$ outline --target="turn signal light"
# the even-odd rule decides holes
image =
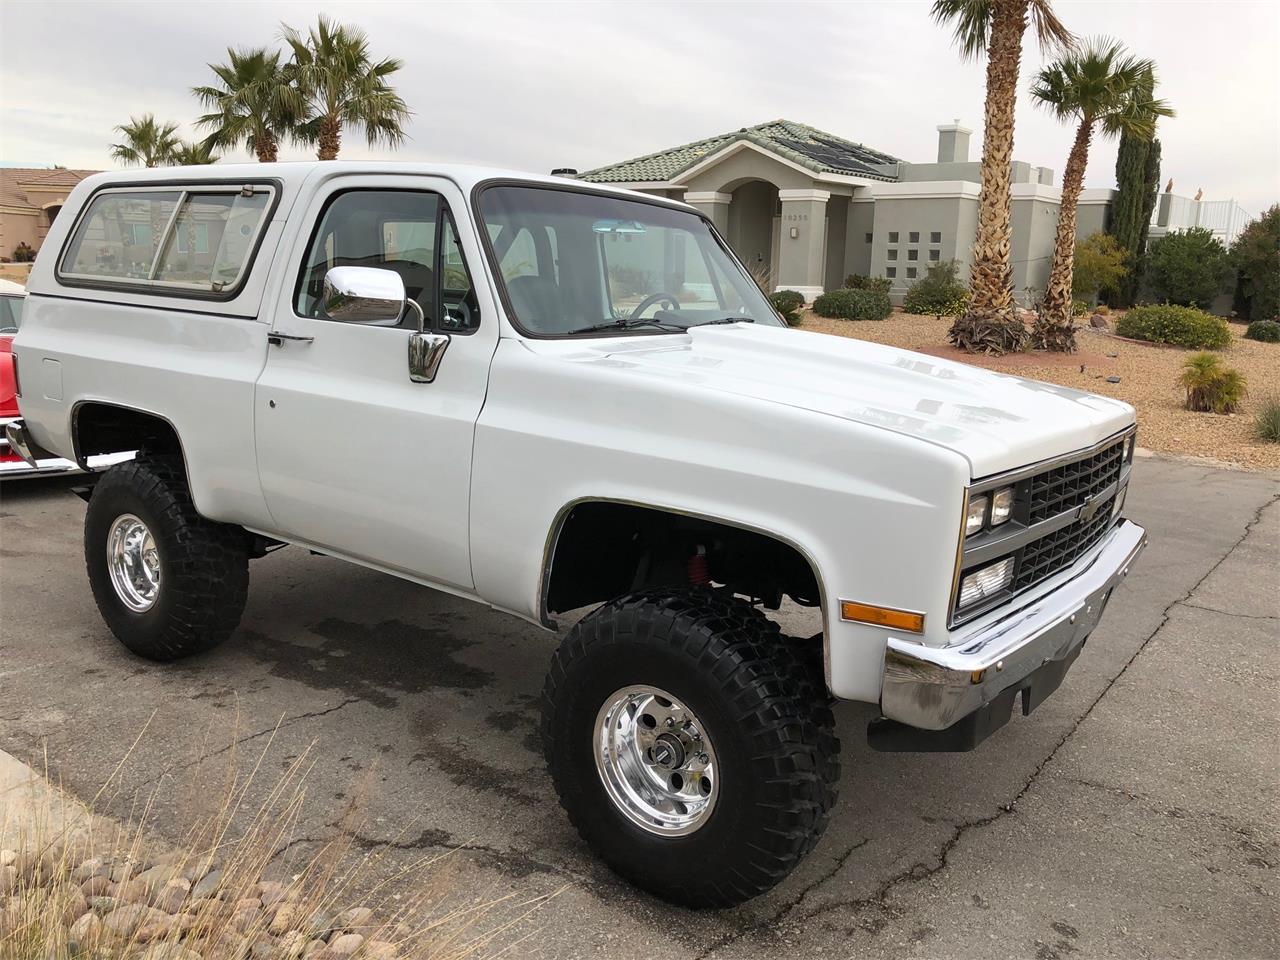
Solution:
[[[924,614],[848,601],[841,601],[841,616],[843,620],[903,630],[915,633],[924,633]]]

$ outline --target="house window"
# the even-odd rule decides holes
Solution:
[[[929,252],[929,262],[940,262],[940,250],[936,249],[931,249]]]
[[[870,245],[873,241],[873,233],[865,233],[865,242]]]
[[[908,267],[906,270],[906,275],[908,279],[912,279],[916,278],[917,274],[917,268],[913,267]]]
[[[886,251],[887,260],[892,261],[896,261],[898,258],[898,250],[894,248],[891,248]]]
[[[919,251],[916,249],[909,249],[907,259],[910,261],[917,261]]]
[[[899,242],[899,232],[889,232],[888,237],[888,243],[895,244]]]
[[[896,278],[896,267],[887,267],[885,270],[885,276],[890,279]]]
[[[930,243],[935,244],[940,244],[942,237],[941,232],[935,231],[930,233]]]
[[[919,232],[914,231],[909,233],[909,243],[918,243],[920,235]]]

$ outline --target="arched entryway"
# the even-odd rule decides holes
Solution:
[[[727,239],[747,267],[771,288],[776,282],[778,231],[780,207],[778,187],[771,182],[757,179],[747,181],[728,191],[732,199],[729,204]]]

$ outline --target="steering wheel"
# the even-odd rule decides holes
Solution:
[[[629,316],[633,318],[639,318],[648,308],[664,301],[668,302],[675,310],[679,311],[680,307],[679,302],[674,295],[664,292],[658,292],[647,297],[630,312]]]

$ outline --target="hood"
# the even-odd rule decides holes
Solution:
[[[770,401],[906,435],[953,450],[968,460],[975,480],[1093,445],[1134,422],[1134,409],[1121,401],[871,342],[790,329],[739,324],[691,329],[685,337],[649,336],[574,342],[574,361],[603,362],[667,380],[675,377],[706,389]],[[552,341],[530,341],[544,346]]]

